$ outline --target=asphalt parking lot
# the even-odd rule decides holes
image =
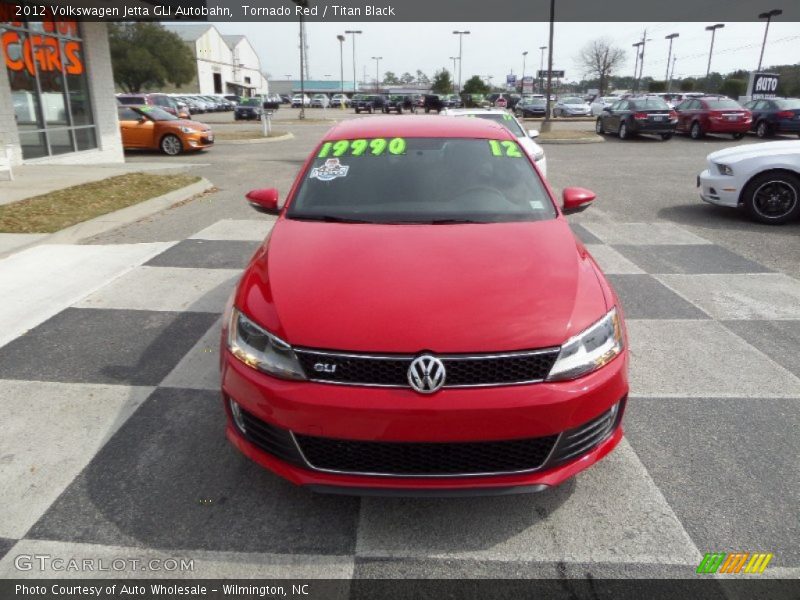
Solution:
[[[725,138],[620,141],[609,136],[603,144],[546,145],[549,179],[556,190],[573,185],[594,189],[599,198],[589,210],[570,218],[576,232],[604,269],[620,295],[628,321],[631,349],[631,393],[625,419],[626,438],[608,458],[556,489],[536,495],[464,499],[392,499],[319,496],[293,486],[249,462],[225,441],[216,370],[220,312],[245,262],[270,227],[271,220],[251,210],[242,197],[252,188],[277,187],[283,197],[309,151],[329,125],[313,110],[304,124],[285,109],[275,123],[295,136],[287,141],[247,144],[220,143],[209,151],[178,158],[215,184],[217,191],[91,241],[87,253],[147,245],[124,274],[64,301],[62,310],[0,349],[0,395],[11,399],[0,418],[9,425],[0,453],[0,467],[7,482],[0,495],[0,576],[18,576],[12,557],[24,552],[90,556],[185,556],[195,558],[195,577],[603,577],[690,577],[705,552],[774,552],[767,575],[800,578],[799,521],[800,383],[800,222],[777,228],[750,222],[744,214],[702,203],[694,184],[709,152],[738,143]],[[34,425],[39,436],[59,436],[58,452],[31,439]],[[154,161],[155,154],[130,154],[129,162]],[[29,572],[33,576],[66,576],[70,573]]]

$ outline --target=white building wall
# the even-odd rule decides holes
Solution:
[[[96,128],[98,145],[97,149],[34,159],[26,162],[38,164],[78,164],[117,163],[124,162],[124,157],[118,120],[116,100],[108,38],[107,27],[105,23],[82,23],[84,57]],[[22,155],[16,128],[13,105],[7,73],[4,64],[0,70],[0,142],[13,144],[13,164],[22,164]]]

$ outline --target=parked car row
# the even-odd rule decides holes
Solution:
[[[596,121],[596,132],[601,135],[609,133],[617,134],[622,140],[637,134],[656,134],[666,141],[676,132],[685,134],[694,139],[700,139],[709,134],[729,134],[735,139],[741,139],[749,132],[753,132],[761,139],[779,133],[793,133],[800,136],[800,99],[792,98],[752,100],[743,105],[728,97],[707,95],[686,98],[673,109],[661,97],[654,95],[618,99],[602,109]]]

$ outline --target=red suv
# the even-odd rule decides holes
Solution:
[[[565,188],[561,205],[513,134],[501,125],[486,120],[408,116],[343,121],[331,129],[305,162],[281,209],[276,189],[253,190],[247,197],[256,209],[279,216],[271,232],[251,259],[226,309],[222,337],[222,390],[229,440],[249,458],[291,481],[318,491],[357,494],[477,494],[534,491],[557,485],[606,456],[622,438],[621,421],[628,392],[626,336],[618,297],[585,247],[573,235],[563,213],[585,209],[595,196],[583,188]]]
[[[708,133],[722,133],[731,134],[734,139],[741,139],[749,131],[752,121],[751,112],[736,101],[726,97],[707,96],[698,98],[690,98],[680,103],[675,109],[678,116],[677,131],[689,134],[692,139],[699,139]]]

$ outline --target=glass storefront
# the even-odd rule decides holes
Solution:
[[[11,91],[17,129],[24,160],[97,148],[97,137],[89,91],[84,50],[78,23],[69,21],[21,22],[0,21],[0,46]]]

